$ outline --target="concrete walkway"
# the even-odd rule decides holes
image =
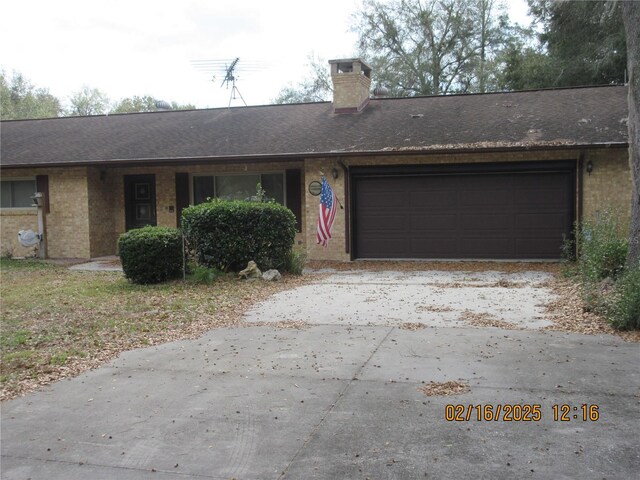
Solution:
[[[122,267],[118,256],[109,256],[105,257],[94,258],[89,261],[76,264],[69,267],[70,270],[83,271],[118,271],[122,272]]]
[[[377,320],[371,326],[359,321],[312,325],[299,330],[256,326],[214,330],[197,340],[176,342],[129,352],[104,367],[2,405],[2,479],[277,479],[515,479],[631,479],[640,471],[639,346],[611,336],[590,336],[533,330],[436,326],[410,331]],[[540,405],[538,421],[476,420],[477,409],[468,406]],[[452,396],[426,396],[421,389],[431,382],[458,381],[468,384],[471,392]],[[273,298],[259,308],[280,320],[281,299]],[[379,303],[379,319],[396,317],[397,303]],[[462,421],[446,421],[447,405],[462,405]],[[597,419],[583,421],[582,404],[597,405]],[[554,405],[568,405],[567,421],[554,420]],[[344,316],[357,315],[346,300],[340,299]],[[315,295],[328,288],[325,282],[304,296]],[[518,315],[505,316],[516,323]]]

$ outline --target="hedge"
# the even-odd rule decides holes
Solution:
[[[190,248],[194,251],[198,264],[226,271],[230,270],[237,271],[246,267],[248,261],[254,260],[262,270],[283,267],[294,244],[296,222],[294,214],[287,208],[274,202],[233,201],[214,199],[214,200],[184,209],[182,213],[182,225],[185,236]]]
[[[119,237],[118,248],[125,276],[134,283],[145,284],[159,283],[182,276],[183,271],[183,258],[182,235],[178,229],[166,227],[148,227],[130,230]]]

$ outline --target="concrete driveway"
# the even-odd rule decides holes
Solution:
[[[544,319],[544,305],[549,299],[550,292],[543,285],[553,277],[548,273],[535,271],[512,273],[496,271],[475,272],[455,271],[356,271],[336,272],[310,285],[275,295],[272,300],[253,309],[247,315],[247,320],[258,322],[287,321],[301,321],[312,324],[353,325],[399,325],[416,322],[429,326],[465,326],[479,318],[508,323],[517,328],[538,328],[551,325],[550,321]]]
[[[465,478],[638,479],[640,447],[639,346],[612,336],[589,336],[539,330],[545,321],[540,305],[552,293],[543,287],[546,274],[534,272],[507,278],[498,273],[345,273],[320,279],[312,285],[277,295],[247,314],[249,327],[213,330],[196,341],[182,341],[129,352],[104,367],[2,405],[2,479],[175,479],[182,478],[247,479],[454,479]],[[451,396],[426,396],[423,390],[434,382],[451,381],[469,386],[470,392]],[[478,315],[520,327],[514,330],[469,325]],[[299,329],[258,326],[257,322],[280,322],[284,326],[300,325],[301,320],[310,324]],[[490,405],[494,414],[500,404],[501,415],[487,422],[484,418]],[[430,328],[400,328],[422,322]],[[528,409],[530,422],[519,418]]]

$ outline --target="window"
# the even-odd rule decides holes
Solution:
[[[0,204],[0,208],[10,208],[31,207],[33,203],[32,197],[36,191],[36,185],[35,180],[4,180],[0,182],[0,193],[1,199]]]
[[[281,204],[284,204],[284,175],[281,173],[270,173],[268,174],[226,175],[210,176],[193,176],[193,184],[194,204],[198,204],[204,202],[209,198],[220,198],[230,200],[246,200],[250,199],[256,195],[257,185],[259,182],[265,192],[266,197],[272,199]]]

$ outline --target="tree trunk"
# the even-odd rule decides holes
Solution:
[[[633,184],[631,213],[629,250],[627,258],[627,266],[632,267],[640,265],[640,2],[634,1],[622,1],[622,7],[624,23],[626,32],[627,60],[629,79],[629,91],[628,95],[629,111],[628,123],[629,137],[629,158]]]

